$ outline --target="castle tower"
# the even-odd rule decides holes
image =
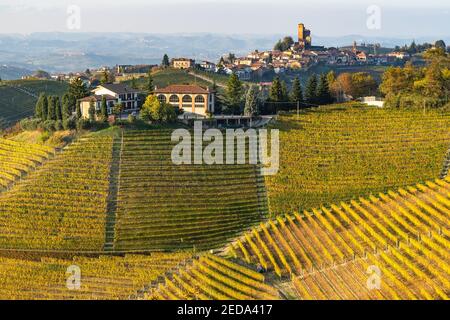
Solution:
[[[298,26],[298,43],[305,48],[310,47],[312,43],[311,34],[310,30],[306,29],[304,24],[303,23],[299,23]]]

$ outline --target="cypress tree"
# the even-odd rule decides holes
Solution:
[[[61,109],[62,117],[63,122],[69,118],[70,118],[71,112],[71,100],[70,95],[66,93],[62,98],[62,111]]]
[[[107,121],[108,119],[108,113],[107,104],[105,96],[102,97],[101,110],[101,115],[104,121]]]
[[[249,116],[256,116],[259,112],[258,108],[259,106],[259,92],[257,87],[253,85],[248,89],[246,96],[246,99],[244,111],[244,115]]]
[[[60,98],[56,96],[54,99],[55,106],[56,120],[62,120],[62,111],[61,107]]]
[[[91,123],[95,122],[95,116],[96,112],[95,108],[94,101],[91,101],[89,107],[88,112],[89,116],[89,120]]]
[[[146,87],[146,88],[148,95],[150,95],[154,93],[154,87],[153,78],[150,70],[148,74],[147,82]]]
[[[76,116],[78,120],[82,118],[82,114],[80,106],[80,104],[78,101],[76,104]]]
[[[43,102],[44,98],[46,101],[46,97],[44,93],[41,93],[39,97],[37,103],[36,101],[35,113],[35,117],[41,119],[43,119],[43,113],[42,115],[43,109]]]
[[[56,120],[56,104],[55,97],[53,96],[49,96],[47,100],[48,104],[48,107],[47,120]]]
[[[41,118],[43,121],[47,120],[48,114],[48,98],[45,93],[44,95],[43,93],[42,98],[42,116]]]

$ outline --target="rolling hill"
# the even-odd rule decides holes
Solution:
[[[33,115],[37,97],[42,91],[50,95],[57,95],[61,96],[67,89],[68,85],[65,83],[53,81],[35,80],[17,80],[13,81],[4,81],[0,86],[0,130],[22,119]]]

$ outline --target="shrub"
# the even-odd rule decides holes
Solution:
[[[79,131],[84,129],[88,129],[90,128],[90,124],[89,121],[88,121],[84,119],[79,119],[76,124],[76,129]]]
[[[47,120],[42,123],[42,127],[44,130],[52,132],[56,130],[55,125],[56,127],[56,121],[52,120]]]
[[[40,119],[24,119],[20,121],[20,125],[23,130],[29,131],[33,131],[39,128],[39,125],[41,121]]]
[[[41,134],[40,139],[42,143],[43,141],[43,143],[47,141],[50,138],[51,134],[47,131],[45,131]]]
[[[63,130],[63,125],[61,120],[59,120],[55,122],[55,127],[56,131],[59,131]]]
[[[128,116],[128,122],[132,124],[136,121],[136,116],[135,116],[131,114]]]
[[[74,119],[72,118],[68,119],[65,119],[62,123],[64,130],[71,130],[76,129],[76,123]]]

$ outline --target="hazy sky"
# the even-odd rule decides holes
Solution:
[[[24,33],[54,31],[71,32],[135,32],[158,33],[201,32],[224,33],[281,34],[295,34],[295,25],[302,20],[318,36],[334,36],[354,34],[373,36],[397,36],[410,37],[450,35],[450,0],[444,0],[309,0],[90,0],[0,0],[0,33]],[[67,11],[70,4],[80,7],[80,29],[68,29],[67,24],[69,16]],[[376,5],[380,10],[380,28],[368,28],[366,21],[372,17],[366,11],[372,5]]]

